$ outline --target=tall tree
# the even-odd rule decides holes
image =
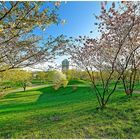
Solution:
[[[102,3],[102,15],[98,17],[97,18],[101,20],[101,24],[100,22],[98,27],[101,31],[102,32],[105,28],[108,32],[108,37],[105,33],[105,38],[107,42],[111,42],[111,45],[114,44],[114,47],[112,53],[119,45],[118,53],[118,57],[116,57],[116,60],[115,69],[121,77],[124,87],[126,94],[132,95],[134,88],[136,77],[137,72],[140,64],[140,60],[139,56],[140,52],[140,40],[139,42],[140,34],[140,3],[138,2],[124,2],[122,1],[117,10],[115,7],[115,3],[112,3],[112,7],[108,10],[110,11],[105,10],[105,3]],[[109,26],[107,26],[103,23],[108,23]],[[111,54],[115,55],[114,53]],[[110,12],[110,14],[107,13]],[[104,25],[106,26],[101,26]],[[111,56],[110,54],[109,57]]]
[[[60,4],[53,2],[22,2],[16,1],[6,2],[2,1],[4,2],[0,2],[0,72],[8,69],[12,69],[14,68],[30,66],[31,65],[36,64],[45,60],[46,61],[50,60],[53,57],[54,53],[57,49],[59,47],[63,44],[63,36],[58,36],[60,37],[54,38],[50,37],[41,45],[40,41],[42,38],[38,35],[35,33],[35,29],[39,29],[44,30],[50,25],[53,24],[57,24],[61,22],[61,21],[58,17],[57,13],[58,5]]]
[[[127,53],[126,59],[124,60],[125,62],[123,65],[123,69],[118,69],[118,65],[121,61],[122,56],[123,52],[127,50],[130,45],[131,44],[128,44],[129,39],[132,38],[135,40],[135,33],[136,29],[138,29],[137,31],[138,35],[137,39],[139,38],[140,32],[139,34],[140,16],[139,11],[140,5],[139,7],[139,2],[122,2],[118,7],[118,8],[115,7],[115,3],[113,2],[110,8],[106,8],[106,2],[101,2],[101,14],[95,17],[100,21],[98,23],[94,23],[96,24],[101,35],[101,37],[97,39],[93,39],[88,37],[79,37],[73,41],[73,38],[71,45],[65,48],[64,51],[66,51],[70,54],[73,61],[80,67],[88,72],[89,76],[94,88],[94,93],[95,91],[100,107],[104,108],[108,102],[111,96],[114,92],[120,79],[127,69],[132,57],[134,52],[140,48],[140,43],[138,40],[134,43],[137,44],[131,48],[131,52]],[[97,81],[96,76],[94,70],[98,71],[99,73],[100,80]],[[109,86],[112,84],[112,79],[116,76],[113,86]],[[103,73],[106,71],[106,73],[107,77],[103,77]],[[102,87],[102,91],[98,85],[99,83]]]

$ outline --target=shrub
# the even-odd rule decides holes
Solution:
[[[61,87],[65,87],[64,88],[67,86],[68,82],[67,77],[66,79],[66,75],[59,71],[55,71],[53,74],[52,79],[52,83],[53,81],[54,86],[53,86],[55,90],[57,90]]]

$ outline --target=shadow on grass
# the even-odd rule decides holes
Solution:
[[[48,108],[61,106],[76,103],[81,99],[81,102],[84,98],[79,93],[83,94],[84,93],[88,91],[87,88],[83,87],[79,87],[75,90],[74,91],[72,87],[66,87],[64,91],[64,88],[60,88],[58,91],[54,90],[51,86],[49,87],[41,88],[37,89],[27,90],[26,92],[20,91],[22,92],[15,92],[11,93],[3,98],[0,102],[0,112],[1,114],[5,114],[15,112],[19,112],[30,111],[38,109]],[[35,101],[31,99],[31,101],[25,101],[29,99],[30,98],[38,98]],[[24,100],[21,102],[20,103],[20,99],[21,101],[23,97]],[[37,96],[39,97],[36,97]]]
[[[77,89],[74,89],[70,86],[69,86],[65,88],[60,88],[59,90],[55,90],[50,86],[51,87],[47,87],[29,90],[25,92],[15,92],[8,95],[3,99],[0,102],[0,113],[3,114],[11,113],[16,112],[32,111],[42,109],[56,110],[56,111],[60,109],[61,110],[67,108],[67,106],[73,108],[73,110],[71,110],[71,112],[82,111],[82,109],[87,111],[90,112],[95,112],[96,108],[98,105],[95,94],[91,92],[91,88],[87,87],[77,87]],[[111,98],[108,104],[109,105],[115,103],[119,105],[120,104],[124,104],[122,103],[128,102],[129,99],[122,93],[121,97],[120,94],[118,96],[116,92],[115,95],[113,98]],[[93,107],[92,108],[88,110],[88,105],[89,102],[93,103]],[[77,108],[74,106],[82,106],[78,108]],[[31,98],[32,99],[28,101],[29,98]],[[87,105],[84,106],[84,104],[88,104]],[[12,98],[12,102],[11,100]],[[94,109],[95,107],[95,111]]]
[[[29,110],[36,108],[38,108],[38,106],[36,106],[36,99],[35,101],[33,100],[32,99],[35,97],[41,95],[39,94],[43,94],[43,89],[47,89],[45,88],[41,89],[41,88],[39,89],[34,89],[28,90],[24,92],[24,91],[17,92],[13,92],[7,95],[2,99],[0,101],[0,110],[1,114],[16,112],[20,112],[25,111],[31,109]],[[25,101],[29,99],[29,98],[31,98],[31,99],[31,101]],[[22,102],[22,98],[24,99]],[[42,93],[37,93],[40,92]],[[20,101],[21,99],[21,103]]]
[[[53,132],[54,128],[59,131],[62,127],[62,130],[68,130],[65,128],[69,127],[69,131],[78,135],[79,128],[83,129],[82,126],[89,126],[93,125],[94,128],[99,130],[99,128],[106,124],[110,126],[113,122],[112,128],[115,124],[114,121],[118,120],[122,122],[124,119],[128,120],[130,114],[135,113],[135,109],[130,107],[131,108],[123,109],[121,105],[117,106],[111,106],[115,101],[117,104],[121,102],[122,104],[126,102],[125,95],[120,95],[120,93],[117,94],[117,92],[109,104],[111,105],[104,110],[96,110],[97,101],[95,95],[91,91],[89,87],[79,87],[75,90],[71,87],[68,86],[67,88],[61,88],[57,91],[50,87],[35,89],[24,92],[17,92],[13,93],[5,98],[8,104],[0,104],[0,110],[1,114],[5,113],[4,115],[9,116],[13,119],[4,119],[0,129],[1,133],[0,136],[7,138],[16,137],[16,133],[17,129],[22,135],[27,135],[22,132],[26,130],[26,131],[29,137],[31,130],[35,133],[35,130],[42,132],[44,130],[50,130],[53,136],[54,134]],[[29,102],[25,102],[19,103],[16,102],[17,99],[23,97],[27,98],[31,98],[34,94],[38,98]],[[12,99],[12,98],[16,99],[15,100],[14,104],[9,102],[8,103],[8,99]],[[115,136],[117,129],[112,132]],[[75,130],[75,126],[78,131],[71,131],[72,129]],[[23,116],[19,119],[18,116]],[[105,135],[109,132],[104,132]],[[23,114],[17,114],[21,112]],[[0,116],[4,118],[6,116]],[[58,134],[62,133],[60,131]],[[14,98],[15,96],[18,98]],[[38,136],[32,137],[34,138]],[[61,123],[58,122],[61,121]],[[106,130],[106,128],[103,129]],[[108,130],[111,131],[111,129]],[[86,133],[88,132],[83,132]]]
[[[60,97],[66,95],[75,94],[73,93],[77,92],[77,90],[73,90],[72,87],[70,87],[62,88],[62,87],[58,90],[54,90],[53,87],[50,86],[50,87],[40,89],[39,91],[43,93],[39,96],[39,97],[37,101],[37,102],[41,103],[39,102],[44,102],[50,98],[51,99],[59,98]]]

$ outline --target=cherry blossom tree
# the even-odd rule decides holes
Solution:
[[[112,4],[112,9],[108,9],[112,12],[112,14],[116,16],[114,20],[114,18],[111,18],[110,23],[111,21],[111,26],[109,27],[114,33],[114,34],[118,40],[114,38],[114,42],[119,44],[119,42],[122,38],[123,39],[122,44],[120,48],[119,54],[117,59],[116,60],[116,64],[115,68],[118,73],[118,74],[122,75],[121,78],[124,86],[125,92],[128,95],[132,95],[134,89],[136,78],[137,73],[139,68],[140,62],[140,40],[139,42],[140,36],[140,3],[138,2],[122,2],[122,5],[120,5],[119,10],[114,10],[113,7],[115,7],[115,3]],[[116,19],[119,19],[118,24],[118,26]],[[103,11],[104,10],[104,6],[102,6]],[[118,14],[121,13],[120,15]]]
[[[138,46],[133,45],[136,43],[132,43],[132,45],[130,42],[130,47],[124,48],[128,51],[123,52],[122,57],[118,64],[117,65],[117,72],[120,73],[122,72],[120,71],[123,71],[125,65],[125,61],[127,57],[131,55],[128,65],[127,69],[123,72],[121,77],[124,88],[124,90],[126,94],[127,95],[128,95],[132,96],[135,86],[138,75],[140,75],[140,70],[139,72],[140,64],[140,48],[139,48],[135,50],[132,49]]]
[[[120,2],[117,8],[115,6],[115,2],[112,2],[110,9],[106,8],[106,2],[101,2],[101,14],[98,16],[96,16],[99,22],[95,23],[101,35],[99,39],[93,39],[85,36],[83,37],[79,37],[71,41],[73,43],[67,47],[63,50],[70,55],[73,62],[77,64],[78,67],[87,71],[89,75],[91,81],[100,106],[102,108],[104,108],[108,102],[111,96],[116,89],[118,83],[122,77],[122,76],[127,70],[129,66],[130,62],[135,54],[135,52],[139,50],[140,46],[139,38],[140,32],[139,34],[140,16],[139,11],[140,5],[139,7],[139,2]],[[95,72],[93,71],[98,71],[99,73],[100,80],[95,79]],[[124,61],[123,58],[123,54],[126,53]],[[115,82],[111,80],[116,76]],[[123,68],[120,69],[120,65],[123,65]],[[102,74],[106,73],[105,78]],[[99,83],[102,88],[100,90]],[[133,46],[132,44],[133,41]],[[134,44],[135,41],[135,46]],[[123,59],[123,64],[122,62]],[[113,82],[113,86],[112,83]]]
[[[10,69],[17,68],[21,67],[20,68],[36,64],[42,62],[51,60],[54,56],[54,52],[62,45],[64,40],[63,36],[60,36],[56,38],[50,37],[46,40],[43,41],[43,45],[41,42],[42,38],[41,36],[36,34],[35,30],[38,29],[42,30],[42,32],[48,27],[53,24],[57,24],[61,22],[61,21],[58,16],[57,11],[58,7],[60,4],[60,2],[36,2],[14,1],[6,2],[2,1],[1,3],[0,1],[0,72]]]

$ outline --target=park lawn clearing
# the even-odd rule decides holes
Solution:
[[[88,85],[92,82],[81,80],[70,80],[68,84],[69,85]]]
[[[75,89],[73,86],[69,86],[65,88],[60,88],[59,90],[55,90],[51,87],[45,87],[33,89],[29,90],[25,92],[17,92],[11,93],[0,99],[0,138],[63,138],[140,138],[140,101],[140,94],[134,94],[131,99],[127,97],[123,91],[116,91],[110,100],[108,104],[106,109],[102,110],[97,110],[96,108],[98,105],[95,94],[91,90],[90,86],[80,86]]]

